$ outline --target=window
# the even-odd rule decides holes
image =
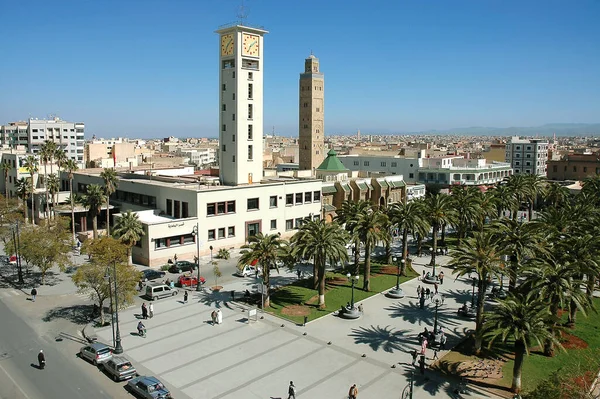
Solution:
[[[556,174],[557,170],[557,165],[553,165],[553,172],[555,172]]]
[[[259,198],[251,198],[247,200],[247,210],[258,210],[259,208]]]
[[[234,100],[235,102],[236,98],[236,93],[234,93],[236,92],[232,93],[232,100]]]
[[[270,222],[270,229],[272,230],[276,230],[277,228],[277,221],[276,219],[272,219]]]
[[[248,140],[253,140],[253,125],[249,124],[251,125],[248,125]]]
[[[312,200],[312,192],[305,192],[304,195],[304,202],[311,202]]]
[[[298,204],[302,204],[302,193],[296,193],[295,196],[295,203]]]
[[[316,108],[316,112],[320,112],[320,108]]]
[[[233,113],[232,116],[232,120],[235,121],[235,113]]]
[[[253,80],[253,72],[248,72],[248,80]]]
[[[248,119],[253,119],[253,104],[249,104],[248,107]]]
[[[253,84],[248,84],[248,99],[253,99]]]
[[[215,240],[215,230],[213,229],[209,230],[208,231],[208,240]]]
[[[219,228],[218,231],[218,238],[220,239],[224,239],[225,237],[225,228]]]
[[[304,221],[303,218],[296,218],[295,221],[295,229],[299,229],[302,225]]]
[[[270,208],[276,208],[277,206],[277,196],[270,196]]]
[[[222,131],[226,131],[226,124],[223,124],[222,127]]]
[[[364,161],[363,164],[363,166],[369,166],[369,161]]]
[[[220,202],[218,203],[217,204],[217,214],[221,215],[226,213],[226,203],[224,202]]]
[[[222,91],[226,91],[226,84],[222,84]]]
[[[518,158],[520,157],[520,154],[515,154],[515,157]]]
[[[232,71],[232,78],[235,79],[236,75],[235,76],[235,71]]]
[[[359,166],[359,164],[360,162],[356,160],[353,162],[354,166]]]
[[[414,173],[409,173],[409,178],[414,178]]]
[[[386,162],[381,162],[381,167],[386,167]]]
[[[293,205],[293,194],[286,194],[286,205]]]
[[[292,230],[293,228],[293,219],[287,219],[286,222],[286,231]]]
[[[520,166],[520,161],[516,161],[515,164],[515,166]]]
[[[172,215],[172,200],[168,199],[166,201],[166,214],[170,216]],[[79,191],[81,191],[80,189]]]
[[[316,202],[321,200],[321,191],[314,191],[313,194],[313,200]]]
[[[573,172],[577,172],[577,166],[573,166]]]
[[[583,172],[586,173],[587,171],[587,167],[583,167]]]
[[[234,237],[235,235],[235,226],[232,226],[228,227],[228,237]]]
[[[248,145],[248,160],[253,160],[253,147],[252,145]]]
[[[391,165],[391,167],[397,167],[397,162],[392,162]]]
[[[216,204],[214,203],[210,203],[212,204],[207,204],[207,215],[210,216],[216,215]]]
[[[235,201],[227,201],[226,204],[227,213],[235,213],[236,211],[236,206]]]
[[[222,104],[222,111],[226,111],[226,104]]]
[[[224,143],[222,146],[222,151],[225,152],[226,152],[226,146]]]
[[[526,158],[531,158],[531,154],[526,154]]]
[[[235,142],[236,140],[236,136],[234,133],[232,136],[232,142]]]

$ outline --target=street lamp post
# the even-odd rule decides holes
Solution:
[[[116,335],[114,351],[115,354],[119,354],[123,353],[123,349],[121,343],[120,331],[119,327],[118,299],[117,284],[116,263],[113,263],[113,275],[114,293],[115,301],[114,299],[115,307],[115,315]],[[107,269],[106,273],[109,277],[109,285],[110,283],[110,265]]]
[[[197,280],[196,291],[200,291],[201,290],[200,273],[200,261],[199,256],[200,248],[199,227],[199,223],[197,222],[196,226],[194,226],[192,233],[192,234],[195,238],[196,242],[197,256],[196,255],[197,263]]]
[[[477,284],[477,278],[474,277],[472,280],[472,296],[471,307],[475,307],[475,288]]]
[[[357,282],[358,281],[360,277],[358,275],[354,276],[353,276],[349,273],[347,273],[347,277],[351,280],[352,289],[351,290],[351,303],[350,307],[352,311],[354,308],[354,290],[355,282]]]
[[[115,325],[114,327],[113,302],[112,289],[110,273],[109,268],[107,268],[105,275],[105,280],[108,281],[109,294],[110,302],[110,307],[111,311],[110,313],[111,321],[112,335],[113,347],[115,347]],[[102,323],[104,323],[104,320],[101,320]]]
[[[439,298],[436,298],[434,302],[435,302],[435,309],[434,324],[434,328],[433,330],[435,334],[437,332],[438,314],[438,308],[441,302]]]
[[[210,255],[211,263],[212,265],[213,257],[213,248],[212,244],[209,248],[210,250]]]
[[[396,263],[398,268],[397,273],[397,282],[396,287],[391,290],[386,295],[392,298],[403,298],[404,296],[403,290],[400,286],[400,277],[401,265],[405,264],[405,259],[400,259],[400,262],[396,262],[398,261],[397,257],[393,257],[393,262]]]

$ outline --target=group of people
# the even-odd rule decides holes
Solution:
[[[424,331],[418,334],[419,343],[421,344],[422,348],[426,348],[432,344],[437,345],[440,350],[444,350],[446,345],[447,339],[444,332],[442,327],[440,327],[434,331],[429,331],[425,326]]]
[[[432,274],[429,272],[426,273],[425,270],[423,270],[421,280],[429,280],[432,278]],[[441,270],[437,277],[439,281],[440,285],[442,285],[444,280],[444,272],[442,271]]]
[[[351,399],[357,399],[358,395],[358,389],[356,384],[353,384],[350,388],[348,392],[348,398]],[[295,399],[296,397],[296,388],[292,380],[290,383],[288,389],[288,399]]]

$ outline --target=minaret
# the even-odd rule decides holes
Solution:
[[[309,170],[314,174],[317,167],[321,164],[325,157],[324,150],[324,77],[319,68],[319,60],[312,53],[305,61],[305,72],[300,74],[299,85],[299,170]]]
[[[266,30],[239,25],[233,25],[215,31],[220,35],[219,80],[219,149],[220,179],[222,184],[229,185],[251,184],[255,182],[260,182],[263,176],[263,70],[263,35],[268,33]]]

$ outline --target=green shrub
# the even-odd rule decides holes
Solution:
[[[225,248],[220,248],[217,254],[217,258],[222,259],[229,259],[230,257],[230,252],[229,250]]]

